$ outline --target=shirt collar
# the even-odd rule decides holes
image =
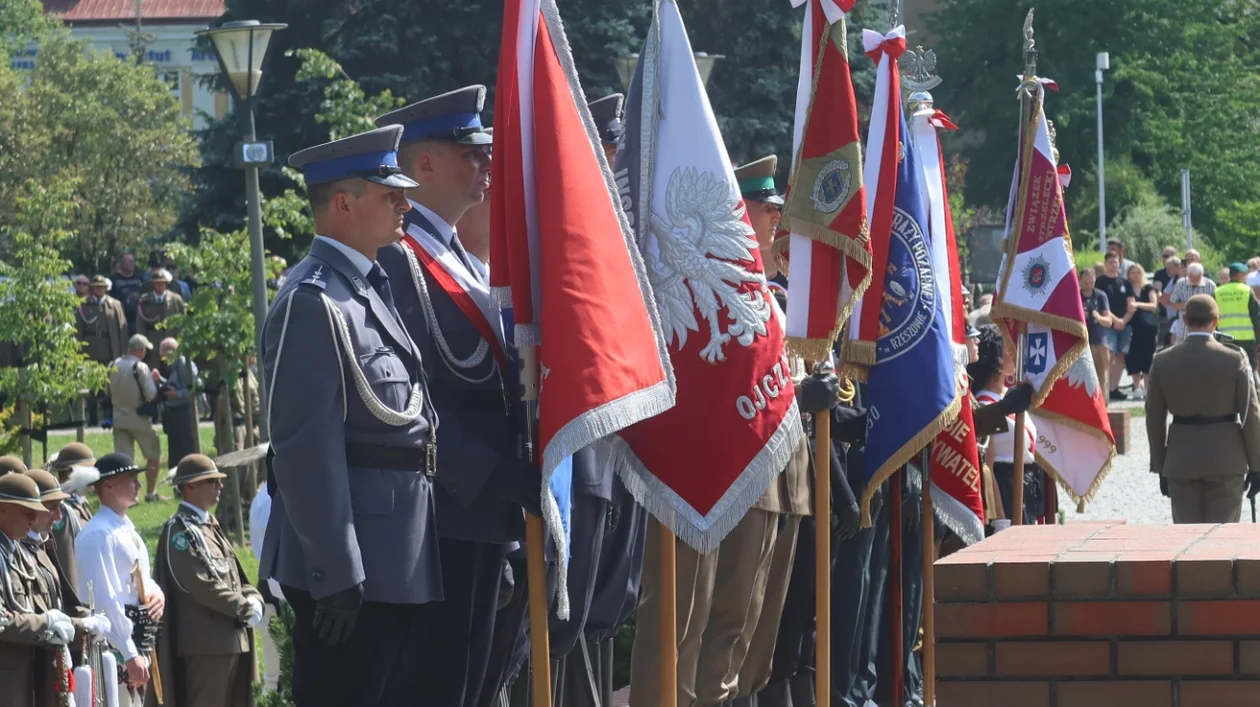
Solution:
[[[120,515],[115,512],[109,507],[102,505],[96,515],[104,517],[106,522],[112,526],[119,527],[132,527],[133,523],[128,517]]]
[[[209,517],[209,513],[185,501],[181,501],[180,505],[182,508],[186,508],[194,512],[195,515],[199,518],[202,523],[208,522]]]
[[[1191,331],[1186,333],[1186,338],[1193,337],[1203,337],[1208,338],[1213,336],[1213,332],[1197,331]]]
[[[360,252],[332,238],[326,237],[318,234],[314,239],[329,245],[342,253],[353,266],[357,269],[360,276],[366,279],[373,266],[375,264]]]
[[[436,235],[440,236],[449,248],[455,234],[455,228],[446,222],[443,218],[427,207],[413,200],[410,200],[411,206],[428,219],[438,232]]]

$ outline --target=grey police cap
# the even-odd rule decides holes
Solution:
[[[402,144],[428,140],[437,140],[472,145],[490,145],[493,139],[483,127],[480,114],[484,107],[486,92],[486,87],[482,85],[472,85],[423,100],[376,118],[376,126],[398,125],[403,127]]]
[[[418,187],[418,183],[403,175],[397,161],[397,149],[403,130],[398,126],[388,126],[305,149],[292,154],[288,161],[290,166],[301,171],[308,185],[326,183],[352,178],[360,178],[390,187],[404,189]]]
[[[604,143],[617,143],[623,131],[622,119],[624,100],[624,94],[615,93],[588,103],[597,132]]]

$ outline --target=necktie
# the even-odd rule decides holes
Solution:
[[[394,300],[388,277],[379,264],[373,264],[372,268],[369,272],[367,277],[370,283],[387,306],[391,313],[396,311]]]
[[[457,232],[452,232],[451,247],[474,279],[480,281],[481,277],[479,269],[473,265],[468,255],[459,240]]]

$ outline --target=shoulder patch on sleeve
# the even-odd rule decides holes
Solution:
[[[171,543],[174,548],[179,551],[184,552],[188,551],[189,547],[189,540],[185,531],[179,531],[171,535]]]

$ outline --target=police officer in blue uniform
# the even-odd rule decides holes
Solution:
[[[293,693],[296,706],[343,705],[451,704],[426,700],[434,659],[446,649],[433,632],[443,596],[432,492],[438,420],[425,380],[421,346],[412,339],[395,309],[393,286],[374,259],[378,249],[394,240],[410,207],[402,191],[417,184],[400,173],[395,152],[403,130],[390,126],[293,153],[288,164],[304,173],[317,233],[309,253],[293,270],[268,311],[263,344],[272,445],[268,461],[272,506],[261,562],[261,575],[277,579],[295,612]]]
[[[499,692],[503,668],[490,662],[505,554],[510,544],[523,539],[524,509],[540,515],[541,477],[538,467],[522,458],[522,420],[514,369],[509,365],[501,320],[491,300],[488,283],[462,246],[455,226],[467,210],[484,199],[489,186],[491,136],[480,123],[486,87],[470,86],[414,103],[377,119],[379,126],[398,126],[403,130],[398,159],[404,173],[419,184],[410,194],[412,210],[406,216],[404,241],[383,247],[378,256],[394,287],[402,322],[418,339],[439,420],[435,498],[445,604],[440,631],[426,639],[442,647],[433,658],[441,667],[437,682],[424,686],[430,700],[445,707],[475,707]]]

